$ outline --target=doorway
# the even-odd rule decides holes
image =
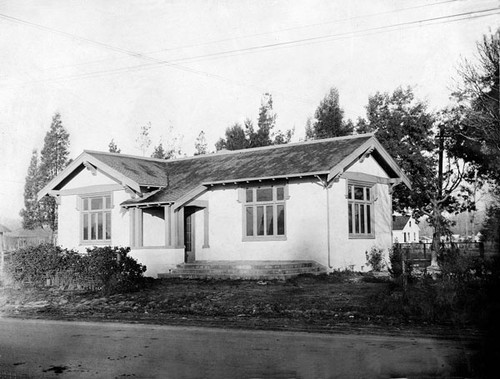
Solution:
[[[194,207],[186,207],[184,215],[185,215],[184,220],[184,234],[185,256],[185,260],[184,258],[185,263],[192,263],[196,260],[195,253],[195,217],[194,215],[197,209]]]

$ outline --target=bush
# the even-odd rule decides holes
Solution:
[[[46,285],[47,279],[55,277],[61,272],[72,270],[79,271],[81,267],[81,256],[76,252],[46,243],[35,246],[29,246],[15,251],[11,254],[9,262],[6,265],[6,270],[12,279],[19,284],[39,286]]]
[[[381,249],[375,246],[373,246],[370,250],[370,252],[365,252],[367,263],[372,269],[372,271],[379,272],[385,267],[384,254],[384,253],[383,249]]]
[[[146,267],[127,255],[131,249],[126,248],[106,246],[87,249],[87,254],[81,254],[77,252],[48,244],[41,244],[20,249],[12,253],[9,261],[6,265],[6,271],[15,283],[24,286],[33,286],[37,287],[55,283],[63,287],[73,286],[94,289],[98,289],[105,293],[124,291],[135,289],[141,284]]]
[[[130,248],[104,246],[106,247],[96,247],[87,249],[87,255],[83,256],[83,262],[89,276],[93,276],[102,287],[101,290],[106,293],[121,291],[126,291],[136,289],[142,283],[143,275],[147,267],[139,263],[133,258],[127,255],[130,251]]]
[[[395,244],[390,250],[389,254],[390,264],[389,272],[394,279],[398,279],[402,278],[403,274],[403,258],[408,255],[408,252],[403,249],[400,244]],[[405,275],[410,279],[413,268],[410,262],[405,259]]]

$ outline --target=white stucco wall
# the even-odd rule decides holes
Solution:
[[[77,202],[81,195],[88,195],[94,193],[100,193],[93,189],[89,192],[90,186],[109,185],[117,184],[116,182],[102,174],[98,173],[94,175],[87,170],[84,170],[62,188],[62,194],[60,197],[60,204],[58,208],[58,244],[65,247],[77,250],[81,252],[85,252],[87,247],[94,246],[91,244],[83,244],[80,239],[81,217]],[[122,189],[112,191],[112,202],[111,243],[114,246],[129,246],[129,218],[128,211],[120,207],[120,203],[131,197]],[[78,194],[63,195],[68,189]]]
[[[143,248],[136,248],[131,250],[130,256],[134,258],[139,262],[147,266],[146,276],[156,277],[160,273],[168,273],[176,267],[180,263],[184,262],[184,249],[151,248],[153,249]]]
[[[302,179],[300,180],[291,180],[288,186],[289,198],[286,202],[286,241],[243,241],[243,205],[238,200],[238,190],[236,186],[227,186],[222,189],[209,190],[202,198],[209,201],[210,227],[209,234],[210,248],[201,248],[203,228],[201,211],[197,213],[197,227],[196,260],[314,260],[328,267],[327,207],[326,190],[317,184],[317,179]],[[330,264],[335,269],[351,268],[357,270],[366,270],[366,259],[365,252],[375,246],[383,249],[387,255],[391,245],[392,227],[392,200],[387,184],[375,184],[374,191],[376,198],[374,205],[374,222],[375,238],[350,239],[348,231],[348,209],[346,195],[346,179],[341,179],[329,189],[330,205]],[[347,172],[365,173],[386,178],[386,174],[373,158],[369,157],[362,163],[356,163]]]
[[[286,201],[285,217],[286,233],[287,237],[286,241],[243,241],[243,204],[238,201],[238,187],[228,187],[209,191],[205,196],[209,203],[209,239],[210,247],[196,251],[196,258],[200,260],[319,260],[326,245],[325,233],[326,227],[326,213],[324,191],[321,187],[310,182],[303,181],[289,185],[289,191],[290,199]],[[197,236],[201,240],[202,230],[201,225],[197,229]],[[203,218],[202,211],[196,215]]]

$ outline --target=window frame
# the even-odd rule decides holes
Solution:
[[[375,227],[375,201],[376,183],[348,180],[346,184],[347,214],[347,229],[349,239],[374,239],[376,234]],[[355,188],[363,188],[363,199],[356,199]],[[363,224],[360,223],[356,224],[356,209],[359,209],[359,216],[364,218]],[[356,227],[357,225],[359,231],[356,233]]]
[[[112,238],[112,233],[113,225],[112,216],[114,205],[113,192],[107,192],[105,193],[97,193],[82,195],[79,196],[78,201],[80,217],[79,229],[80,239],[80,245],[107,245],[111,244]],[[103,206],[98,209],[92,209],[91,202],[92,199],[98,199],[101,198]],[[91,240],[92,232],[92,214],[96,214],[96,238]],[[84,240],[84,223],[85,215],[88,215],[87,224],[88,230],[87,234],[88,238]],[[104,238],[99,239],[99,215],[102,215],[102,237]],[[109,228],[109,238],[105,238]],[[88,209],[85,209],[85,203],[88,202]],[[109,196],[109,206],[106,200]],[[109,219],[109,227],[107,223],[108,217]]]
[[[278,184],[255,186],[248,186],[240,188],[239,201],[242,205],[242,242],[259,241],[282,241],[287,240],[287,208],[286,203],[289,198],[288,191],[288,185],[284,183]],[[264,222],[264,235],[258,235],[257,207],[262,207]],[[272,189],[272,199],[269,200],[257,201],[257,190]],[[247,235],[247,209],[253,209],[253,224],[252,222],[253,235]],[[267,234],[266,226],[268,225],[267,220],[268,215],[267,213],[268,207],[272,207],[273,229],[273,234]],[[278,207],[283,206],[283,234],[278,234],[279,225],[278,224]],[[282,199],[278,200],[278,187],[283,189]],[[252,195],[251,201],[247,201],[247,191],[251,191]]]

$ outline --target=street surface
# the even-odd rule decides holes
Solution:
[[[187,327],[125,324],[12,319],[0,318],[0,378],[119,378],[123,377],[146,378],[381,378],[466,376],[470,359],[475,352],[469,343],[441,339],[364,335],[338,335],[292,332],[250,331]]]

